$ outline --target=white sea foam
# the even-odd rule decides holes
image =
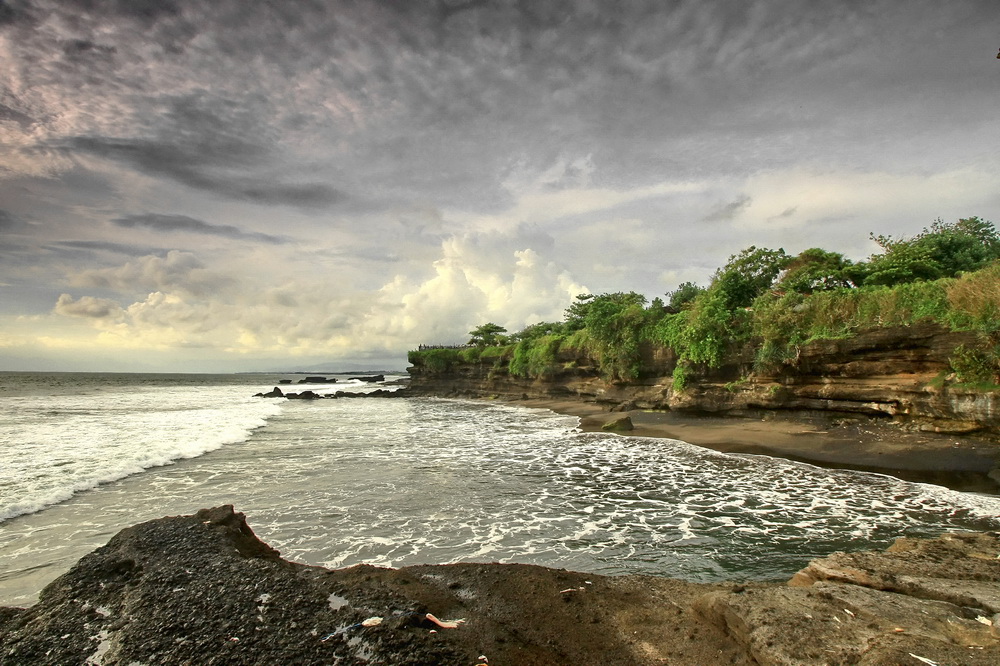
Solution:
[[[159,467],[93,489],[55,507],[0,524],[0,582],[30,581],[37,571],[50,575],[108,539],[116,530],[141,520],[230,502],[246,514],[255,532],[291,559],[332,567],[364,563],[393,567],[417,563],[467,561],[520,562],[606,573],[650,573],[696,580],[787,577],[809,559],[835,550],[881,548],[898,536],[927,536],[951,529],[998,529],[1000,498],[960,493],[874,474],[831,470],[760,456],[721,454],[676,441],[579,432],[576,418],[492,403],[433,399],[288,401],[248,401],[247,410],[229,398],[220,402],[197,401],[210,424],[222,421],[248,429],[266,413],[253,411],[267,405],[284,405],[244,442],[179,464]]]
[[[5,397],[2,405],[7,421],[0,435],[0,449],[9,452],[0,468],[0,521],[35,511],[70,498],[76,493],[156,467],[205,454],[227,444],[245,441],[254,429],[265,425],[267,417],[280,412],[279,403],[251,398],[244,386],[133,387],[65,395]]]

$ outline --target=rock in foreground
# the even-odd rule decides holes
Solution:
[[[28,609],[0,609],[0,664],[422,664],[471,666],[487,656],[490,666],[649,664],[1000,664],[1000,635],[990,623],[1000,607],[1000,534],[952,535],[929,541],[900,540],[888,553],[839,554],[813,562],[793,579],[794,584],[704,585],[653,577],[627,576],[605,577],[525,565],[469,564],[406,567],[398,570],[361,566],[334,571],[287,562],[254,535],[242,515],[227,505],[188,516],[157,519],[124,530],[43,590],[39,603]],[[426,615],[444,620],[465,619],[457,628],[442,628]]]

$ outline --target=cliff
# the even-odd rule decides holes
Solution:
[[[615,410],[644,409],[719,415],[756,415],[762,412],[823,413],[834,415],[857,415],[890,420],[912,430],[943,433],[975,433],[993,439],[1000,438],[1000,392],[953,383],[950,362],[958,347],[975,345],[976,333],[954,332],[934,323],[927,324],[872,330],[846,339],[824,340],[802,345],[797,356],[769,372],[754,371],[752,359],[733,355],[720,367],[693,366],[688,370],[683,388],[675,388],[674,373],[677,361],[669,349],[646,344],[642,349],[642,362],[638,378],[630,382],[610,381],[600,376],[596,359],[558,354],[556,360],[560,369],[544,377],[533,379],[511,376],[504,363],[456,363],[437,371],[418,363],[410,368],[412,394],[473,397],[536,398],[571,398],[598,403]]]
[[[880,664],[939,663],[977,665],[1000,664],[1000,534],[954,534],[931,540],[900,540],[886,553],[837,554],[811,562],[788,583],[701,584],[644,576],[610,577],[523,565],[476,564],[426,565],[391,570],[363,565],[333,571],[289,562],[255,536],[242,514],[227,506],[151,521],[124,530],[48,586],[34,607],[0,609],[0,665],[123,664],[367,664],[488,666],[703,664]]]

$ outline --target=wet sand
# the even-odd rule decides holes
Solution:
[[[634,429],[623,433],[632,436],[671,438],[723,452],[767,455],[805,462],[824,467],[878,472],[917,482],[933,483],[961,491],[1000,494],[1000,444],[968,435],[953,435],[907,431],[890,422],[884,423],[861,417],[768,414],[766,418],[708,416],[681,414],[676,412],[635,410],[626,412],[610,412],[599,404],[572,400],[529,399],[509,402],[528,407],[543,408],[580,418],[580,428],[585,431],[601,431],[605,424],[625,416],[631,417]]]

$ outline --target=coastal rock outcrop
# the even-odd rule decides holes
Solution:
[[[318,394],[311,390],[306,390],[298,393],[288,393],[284,395],[288,399],[311,400],[324,398],[325,396]]]
[[[719,368],[695,365],[687,368],[684,385],[679,388],[673,377],[678,358],[667,348],[647,343],[641,350],[642,363],[636,380],[615,382],[600,375],[597,361],[572,351],[570,356],[556,354],[554,370],[535,380],[511,375],[505,363],[489,362],[454,363],[442,370],[417,364],[410,368],[411,394],[472,397],[533,398],[575,398],[607,405],[607,409],[633,408],[722,415],[755,415],[766,412],[808,412],[870,417],[894,422],[911,429],[934,433],[979,434],[1000,440],[1000,392],[947,382],[951,357],[959,347],[973,345],[977,335],[972,332],[953,332],[933,322],[909,326],[889,327],[856,334],[849,338],[817,341],[801,345],[796,356],[767,371],[754,366],[754,359],[733,355]]]
[[[997,609],[1000,580],[1000,534],[956,534],[930,540],[901,539],[886,553],[837,554],[812,562],[787,585],[778,583],[700,584],[646,576],[600,576],[526,565],[473,564],[427,565],[390,569],[361,565],[334,571],[289,562],[255,536],[242,514],[225,505],[186,516],[157,519],[124,530],[47,587],[34,607],[0,609],[0,664],[237,664],[292,663],[472,665],[483,654],[491,666],[673,664],[895,664],[926,663],[983,665],[1000,663],[1000,642],[989,616]]]
[[[370,383],[376,383],[385,381],[385,377],[384,374],[379,374],[377,375],[363,376],[359,376],[349,377],[348,380],[353,380]]]

